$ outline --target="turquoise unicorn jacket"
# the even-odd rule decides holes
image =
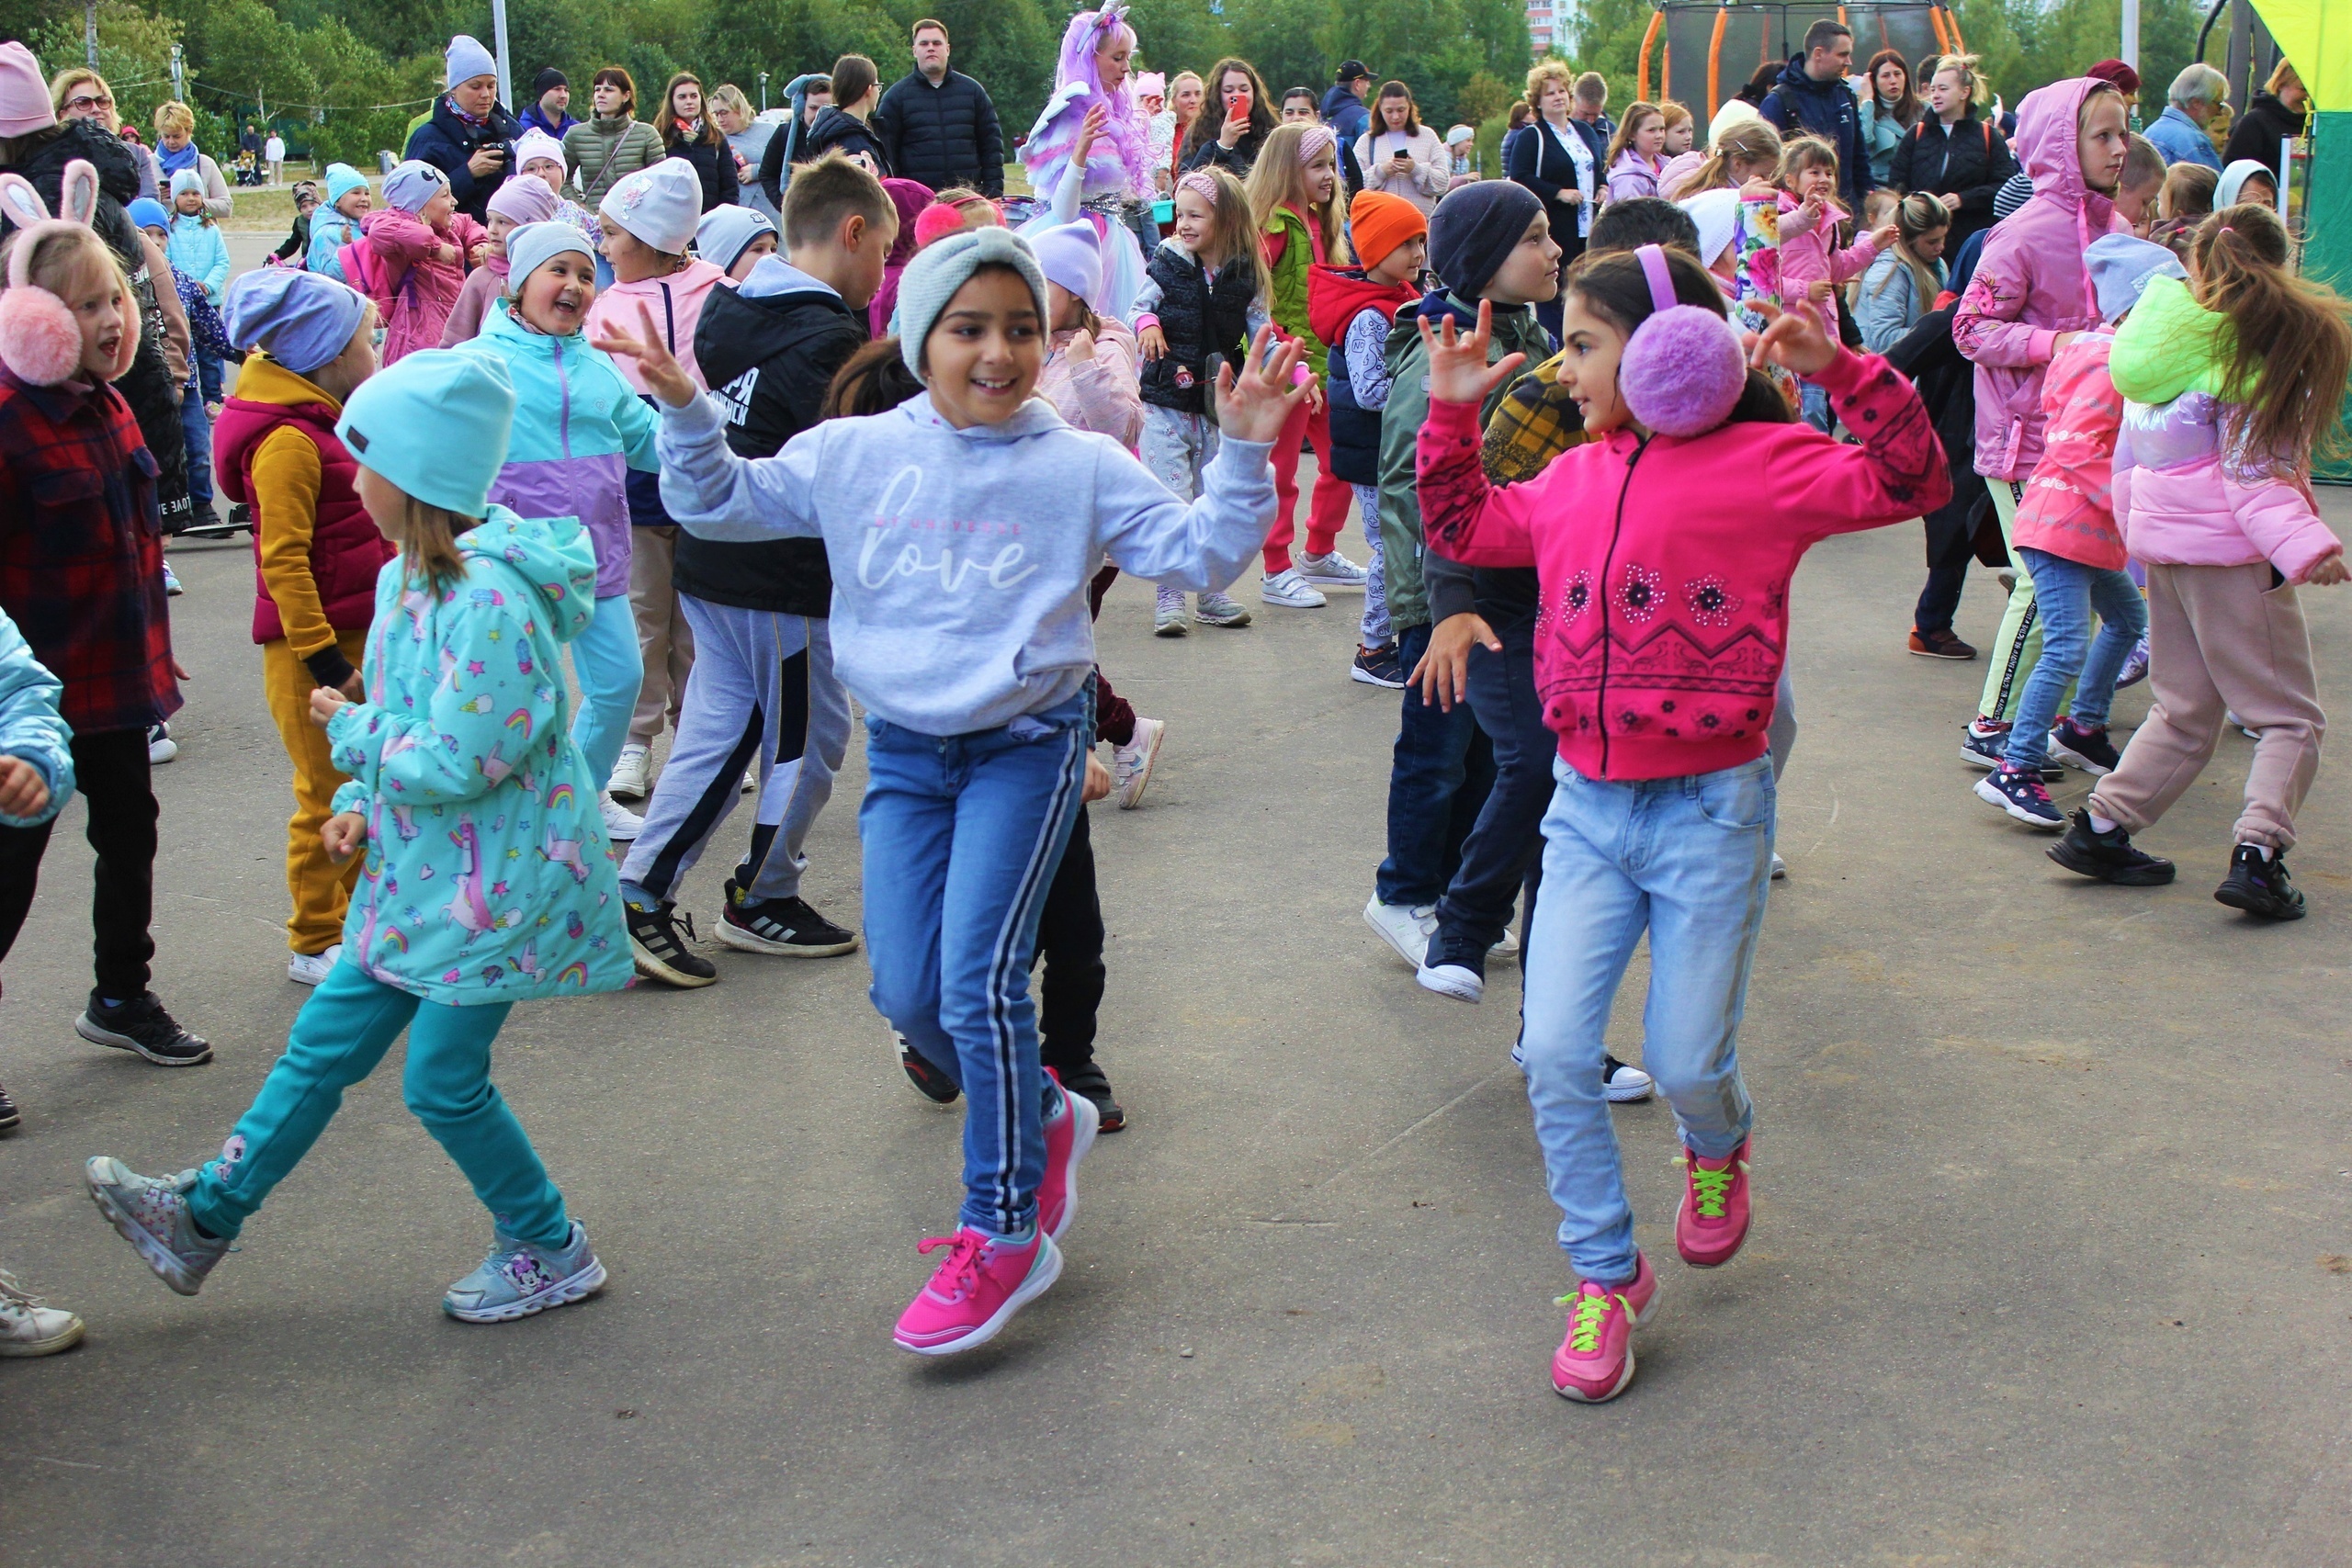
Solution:
[[[437,593],[407,578],[397,558],[381,571],[362,671],[368,700],[340,708],[326,728],[334,765],[351,777],[334,795],[334,810],[361,812],[368,825],[364,863],[345,925],[345,956],[379,981],[441,1004],[484,1004],[623,988],[632,975],[614,852],[602,826],[598,789],[572,739],[560,645],[578,636],[594,615],[596,564],[588,537],[575,518],[526,521],[494,504],[483,523],[458,539],[468,567],[461,581]]]

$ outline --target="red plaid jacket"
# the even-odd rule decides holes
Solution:
[[[143,728],[164,718],[182,705],[173,671],[155,477],[159,469],[125,400],[113,388],[32,387],[0,365],[0,606],[16,621],[38,660],[63,682],[62,715],[77,734]]]

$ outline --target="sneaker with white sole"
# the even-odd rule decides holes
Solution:
[[[617,843],[632,842],[643,829],[644,818],[618,803],[609,791],[600,795],[600,806],[604,826],[609,839]]]
[[[137,998],[109,1004],[94,992],[84,1013],[75,1021],[75,1033],[93,1043],[131,1051],[156,1066],[170,1067],[192,1066],[210,1061],[213,1052],[208,1042],[179,1025],[152,990]]]
[[[1336,550],[1321,556],[1302,551],[1295,569],[1301,580],[1313,586],[1360,589],[1365,586],[1369,574],[1367,569],[1353,562]]]
[[[1363,919],[1408,965],[1419,972],[1427,955],[1430,941],[1437,928],[1434,905],[1412,907],[1383,903],[1375,893],[1363,908]]]
[[[1650,1321],[1658,1304],[1657,1279],[1645,1257],[1637,1253],[1635,1276],[1622,1285],[1605,1286],[1588,1280],[1555,1303],[1569,1307],[1566,1333],[1552,1362],[1552,1382],[1556,1393],[1577,1403],[1598,1404],[1615,1398],[1630,1383],[1637,1367],[1631,1342],[1634,1329]]]
[[[742,777],[739,793],[755,793],[759,786],[759,770],[755,765],[747,769]]]
[[[1772,852],[1769,880],[1776,881],[1784,880],[1788,877],[1788,866],[1783,857],[1777,852]]]
[[[716,982],[717,967],[685,944],[697,939],[691,916],[677,910],[673,902],[648,908],[625,899],[624,911],[635,968],[640,976],[679,988],[697,988]]]
[[[650,787],[650,746],[631,742],[622,748],[608,784],[608,795],[637,799],[644,798]]]
[[[1602,1080],[1605,1099],[1609,1103],[1635,1103],[1648,1099],[1654,1089],[1654,1079],[1646,1072],[1605,1054]]]
[[[1182,592],[1160,586],[1157,592],[1154,622],[1154,636],[1164,637],[1182,637],[1189,634],[1185,597]]]
[[[1377,648],[1364,648],[1360,645],[1352,661],[1350,673],[1351,681],[1385,689],[1399,690],[1405,685],[1405,672],[1395,643],[1389,643]]]
[[[295,983],[314,987],[322,983],[339,960],[344,947],[340,942],[315,954],[295,953],[289,956],[288,979]]]
[[[604,1287],[608,1274],[590,1246],[585,1227],[574,1219],[561,1248],[541,1247],[494,1231],[493,1241],[481,1265],[447,1289],[442,1303],[445,1314],[460,1321],[477,1324],[509,1322],[585,1299]]]
[[[1323,608],[1328,603],[1325,595],[1304,581],[1296,569],[1293,567],[1261,578],[1261,601],[1282,608]]]
[[[175,761],[179,753],[179,746],[170,736],[166,725],[160,722],[149,727],[147,731],[150,765],[162,765]]]
[[[1052,1286],[1061,1271],[1064,1258],[1053,1240],[1040,1230],[1023,1240],[995,1237],[967,1226],[947,1236],[925,1238],[917,1248],[923,1255],[945,1247],[949,1253],[902,1314],[893,1336],[899,1348],[922,1355],[946,1355],[978,1347],[994,1337],[1022,1307]]]
[[[1222,592],[1203,592],[1196,598],[1193,618],[1199,624],[1221,628],[1235,629],[1250,626],[1252,614],[1238,603]]]
[[[166,558],[162,565],[162,575],[167,597],[180,596],[184,591],[183,587]]]
[[[53,1354],[71,1348],[83,1339],[84,1322],[70,1311],[51,1307],[40,1298],[25,1290],[15,1276],[0,1269],[0,1357],[31,1358]]]
[[[141,1176],[112,1156],[94,1156],[85,1163],[85,1183],[92,1198],[108,1222],[175,1293],[197,1295],[206,1277],[232,1247],[231,1238],[207,1236],[196,1226],[186,1198],[198,1180],[198,1169],[193,1167],[167,1179]]]
[[[1077,1211],[1076,1170],[1099,1134],[1101,1117],[1099,1108],[1089,1099],[1061,1088],[1059,1074],[1047,1067],[1045,1072],[1053,1079],[1059,1102],[1055,1112],[1042,1122],[1047,1156],[1037,1195],[1037,1223],[1042,1232],[1057,1244],[1066,1235]]]
[[[2059,831],[2066,827],[2066,817],[2053,805],[2039,770],[2019,770],[2006,763],[1976,782],[1973,791],[1978,797],[2001,809],[2012,818],[2041,830]]]
[[[859,940],[856,933],[832,923],[797,897],[754,901],[746,899],[731,878],[725,886],[725,897],[715,932],[721,943],[741,951],[778,955],[814,958],[838,956],[855,951]]]
[[[2108,727],[2086,728],[2079,725],[2070,716],[2058,718],[2048,737],[2049,754],[2058,761],[2096,776],[2105,776],[2120,765],[2120,755],[2109,738]]]
[[[1138,807],[1148,784],[1167,730],[1164,720],[1137,716],[1130,741],[1125,745],[1114,745],[1114,785],[1112,799],[1119,810],[1132,810]]]

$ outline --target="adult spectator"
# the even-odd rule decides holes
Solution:
[[[2310,97],[2294,67],[2282,57],[2262,90],[2256,93],[2232,128],[2222,157],[2225,164],[2249,160],[2263,163],[2283,180],[2281,141],[2304,135]]]
[[[1214,164],[1225,168],[1238,178],[1246,178],[1266,137],[1275,126],[1274,111],[1257,70],[1246,61],[1231,57],[1219,61],[1210,73],[1211,96],[1188,129],[1178,161],[1185,171]]]
[[[2169,86],[2165,109],[2148,126],[2145,134],[2170,164],[2191,163],[2221,171],[2223,163],[2204,129],[2226,96],[2229,83],[2222,71],[2199,62],[2183,69]]]
[[[229,216],[233,207],[229,187],[215,160],[197,148],[194,141],[195,120],[192,110],[184,103],[174,100],[160,105],[154,112],[153,122],[158,140],[154,156],[157,188],[167,191],[172,175],[184,170],[196,170],[205,183],[205,210],[216,220]]]
[[[135,130],[127,130],[120,120],[118,105],[105,79],[85,66],[73,66],[58,73],[49,85],[51,103],[59,120],[87,119],[128,143],[140,174],[140,197],[156,197],[159,189],[153,157],[139,142]]]
[[[718,124],[707,115],[702,84],[692,73],[678,72],[670,78],[653,123],[667,156],[684,160],[695,167],[701,187],[701,211],[707,212],[717,207],[736,205],[740,192],[734,152]]]
[[[1448,147],[1434,128],[1422,125],[1410,90],[1402,81],[1392,81],[1380,87],[1374,127],[1363,133],[1354,144],[1355,159],[1363,172],[1364,188],[1382,191],[1407,199],[1426,216],[1450,187],[1453,164]]]
[[[1874,185],[1889,186],[1895,151],[1921,118],[1922,101],[1915,87],[1911,67],[1898,50],[1887,49],[1872,56],[1859,90],[1861,136],[1870,162]]]
[[[1508,113],[1507,125],[1499,144],[1498,156],[1501,166],[1507,171],[1515,142],[1523,135],[1532,122],[1533,111],[1531,106],[1522,98],[1512,103]]]
[[[286,144],[280,132],[273,126],[265,141],[263,158],[268,184],[275,186],[282,183],[284,164],[286,157]]]
[[[890,173],[937,190],[959,187],[975,189],[991,197],[1002,196],[1004,147],[997,112],[986,90],[974,78],[950,69],[950,38],[944,24],[926,17],[915,23],[910,36],[914,68],[889,87],[874,113],[872,125]]]
[[[1170,154],[1165,164],[1171,176],[1178,171],[1179,160],[1190,128],[1200,114],[1206,96],[1205,84],[1198,74],[1188,70],[1178,73],[1170,83],[1169,108],[1174,117]]]
[[[780,127],[759,119],[739,85],[725,83],[709,93],[708,112],[727,141],[733,157],[739,186],[738,202],[767,217],[772,224],[780,222],[778,214],[757,181],[757,173],[767,146]]]
[[[263,137],[257,121],[248,120],[240,135],[239,143],[241,152],[252,154],[257,164],[260,160],[263,149]]]
[[[1576,78],[1573,86],[1571,114],[1574,118],[1596,131],[1604,150],[1617,130],[1615,122],[1606,112],[1609,92],[1607,81],[1599,72],[1589,71]]]
[[[831,71],[832,104],[817,116],[792,158],[804,164],[836,148],[880,179],[895,175],[886,150],[870,122],[880,95],[877,69],[868,57],[853,53],[837,59]]]
[[[2142,83],[2138,72],[2128,63],[2119,59],[2111,58],[2100,61],[2086,68],[2083,74],[2093,79],[2106,82],[2114,86],[2124,99],[2127,111],[2127,121],[2137,107]]]
[[[609,64],[592,76],[590,120],[574,125],[562,139],[568,177],[577,175],[582,182],[581,204],[592,212],[597,209],[605,194],[622,178],[666,156],[659,132],[637,118],[637,91],[632,75],[622,66]]]
[[[569,114],[571,93],[566,75],[553,66],[539,72],[533,84],[533,102],[518,115],[518,122],[526,129],[539,129],[560,142],[571,128],[582,122]]]
[[[1363,62],[1351,59],[1341,62],[1336,70],[1334,85],[1324,94],[1318,110],[1322,121],[1333,130],[1342,152],[1343,168],[1351,195],[1363,188],[1366,174],[1358,160],[1356,142],[1372,129],[1366,101],[1373,85],[1373,76]]]
[[[823,74],[795,79],[800,89],[797,127],[786,123],[768,141],[757,165],[756,185],[769,205],[781,211],[787,158],[792,164],[805,161],[802,151],[808,133],[818,117],[832,104],[831,78]]]
[[[1973,55],[1941,56],[1928,87],[1928,107],[1894,152],[1887,183],[1896,191],[1934,195],[1951,216],[1944,248],[1953,254],[1970,235],[1993,222],[1993,201],[2002,184],[2018,171],[2006,139],[1989,121],[1979,118],[1974,100],[1979,83]]]
[[[1790,58],[1775,85],[1758,106],[1758,113],[1786,138],[1812,134],[1827,142],[1838,155],[1841,197],[1851,214],[1860,219],[1864,198],[1876,185],[1861,138],[1860,105],[1847,80],[1853,58],[1853,34],[1845,24],[1824,17],[1808,28],[1802,51]]]
[[[1759,64],[1750,78],[1734,96],[1752,107],[1760,106],[1777,85],[1784,69],[1783,63],[1776,60],[1769,60]]]
[[[1505,171],[1508,178],[1531,189],[1543,203],[1551,237],[1562,251],[1562,272],[1583,253],[1602,184],[1606,142],[1593,124],[1572,117],[1573,86],[1566,66],[1555,59],[1544,59],[1529,71],[1525,95],[1536,116],[1513,145]],[[1560,330],[1560,304],[1556,299],[1538,305],[1538,318],[1556,340]]]
[[[486,223],[488,201],[516,166],[512,141],[522,130],[514,117],[497,100],[497,62],[478,40],[462,33],[452,38],[447,52],[446,90],[428,118],[409,138],[404,157],[431,164],[447,175],[458,209]]]

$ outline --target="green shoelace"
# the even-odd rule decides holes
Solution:
[[[1555,1299],[1557,1305],[1573,1305],[1570,1327],[1570,1346],[1578,1353],[1589,1353],[1596,1348],[1604,1321],[1620,1298],[1614,1294],[1589,1295],[1579,1292]]]
[[[1702,1217],[1716,1220],[1724,1217],[1727,1195],[1735,1178],[1735,1169],[1730,1165],[1720,1170],[1710,1170],[1698,1164],[1694,1157],[1689,1164],[1689,1179]]]

